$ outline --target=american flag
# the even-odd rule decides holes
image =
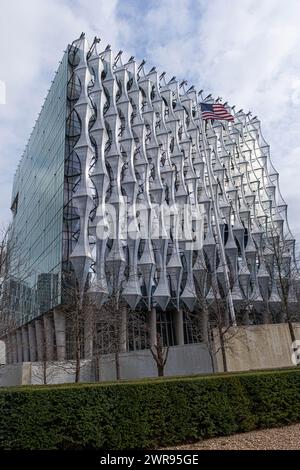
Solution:
[[[212,104],[206,103],[200,103],[201,107],[201,109],[202,119],[206,120],[208,119],[225,120],[230,121],[234,121],[234,117],[228,112],[223,104],[219,103]]]

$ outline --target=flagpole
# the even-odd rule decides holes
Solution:
[[[230,286],[228,272],[226,257],[219,223],[218,215],[216,207],[216,202],[214,196],[212,184],[211,167],[211,160],[208,161],[208,158],[206,144],[206,135],[204,129],[203,120],[201,116],[201,127],[203,143],[205,158],[207,163],[209,184],[211,196],[213,213],[214,214],[217,236],[218,242],[219,244],[221,257],[224,268],[225,286],[227,291],[226,298],[230,315],[230,319],[233,326],[236,326],[236,319]]]

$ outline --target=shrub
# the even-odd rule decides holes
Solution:
[[[300,372],[294,369],[289,370],[181,378],[83,385],[48,386],[8,388],[0,390],[0,449],[143,449],[189,442],[202,438],[248,431],[257,428],[268,427],[300,421]]]

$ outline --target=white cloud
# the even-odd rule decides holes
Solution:
[[[299,114],[300,92],[300,31],[299,27],[300,5],[299,0],[290,0],[286,3],[279,0],[201,0],[197,1],[166,2],[153,3],[144,20],[135,31],[135,41],[142,32],[147,36],[147,44],[146,53],[153,63],[158,63],[163,70],[167,70],[169,75],[187,79],[198,87],[224,98],[239,108],[250,109],[261,118],[263,131],[270,145],[275,166],[282,175],[280,179],[282,192],[290,206],[289,217],[294,234],[300,238],[300,221],[296,202],[300,196],[298,181],[300,180],[300,127]],[[164,34],[169,28],[172,24],[173,33]]]
[[[84,30],[90,38],[102,33],[103,47],[107,45],[108,39],[114,47],[118,47],[118,25],[116,21],[117,0],[102,2],[94,0],[88,2],[80,1],[74,2],[55,0],[17,0],[13,1],[2,1],[0,8],[0,59],[1,67],[0,78],[6,85],[6,104],[0,106],[0,220],[9,218],[9,194],[14,172],[47,92],[59,61],[62,57],[64,48]]]

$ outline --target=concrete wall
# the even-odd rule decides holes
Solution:
[[[38,385],[44,384],[44,367],[45,369],[46,383],[49,384],[70,383],[74,383],[75,379],[75,366],[74,362],[60,362],[56,361],[44,364],[37,362],[32,363],[28,362],[4,365],[0,366],[0,387],[10,386],[29,385],[31,384]],[[90,360],[83,360],[81,364],[80,379],[81,382],[89,382],[93,381],[92,364]]]
[[[4,387],[9,386],[26,385],[31,383],[31,363],[20,363],[18,364],[4,365],[0,366],[0,386]]]
[[[189,375],[213,372],[211,357],[205,345],[201,344],[195,344],[191,345],[179,346],[170,347],[165,370],[165,376],[184,375]],[[149,350],[140,351],[124,353],[120,354],[120,373],[122,379],[130,379],[148,377],[158,377],[156,364]],[[112,380],[116,379],[116,369],[115,356],[110,354],[100,358],[100,380]]]
[[[0,339],[0,365],[6,363],[5,352],[5,345],[4,341],[1,341]]]
[[[236,371],[286,367],[294,365],[292,361],[292,349],[291,340],[287,324],[271,324],[269,325],[257,325],[232,328],[225,334],[226,352],[228,371]],[[213,371],[211,356],[205,345],[200,344],[177,346],[170,348],[165,371],[166,376],[208,373]],[[9,364],[0,366],[0,386],[5,386],[27,384],[43,384],[43,364],[35,362],[24,362],[17,364]],[[120,353],[120,371],[122,379],[129,379],[158,376],[155,362],[149,350]],[[75,374],[75,362],[57,361],[47,363],[47,383],[69,383],[74,382]],[[99,380],[114,380],[116,376],[116,367],[114,355],[101,356],[99,367]],[[81,376],[81,382],[93,382],[95,378],[95,364],[88,360],[82,361]],[[215,371],[223,371],[223,364],[218,333],[214,332],[216,356]],[[294,329],[296,338],[300,341],[300,323],[296,323]]]
[[[225,346],[228,371],[241,371],[245,370],[275,368],[293,366],[292,357],[292,342],[287,324],[280,324],[256,325],[231,328],[225,335]],[[215,346],[217,352],[216,357],[219,371],[223,371],[223,364],[219,338],[217,331],[214,332]],[[296,338],[300,341],[300,323],[295,323],[293,326]]]
[[[46,380],[48,384],[62,383],[74,383],[75,375],[75,366],[74,362],[60,361],[47,362],[45,366],[40,362],[22,363],[2,366],[0,369],[0,386],[32,384],[44,384],[44,367],[46,367]],[[188,375],[212,372],[212,365],[211,358],[207,349],[204,345],[198,344],[173,347],[169,348],[169,353],[165,371],[165,375],[169,376],[176,375]],[[148,377],[157,377],[157,371],[156,364],[149,350],[126,353],[120,353],[120,362],[121,378],[126,379]],[[101,381],[106,380],[114,380],[116,376],[115,358],[113,354],[101,357],[99,369],[99,378]],[[90,360],[82,360],[80,382],[93,382],[95,379],[95,364]]]
[[[54,361],[56,362],[44,363],[46,364],[36,362],[31,364],[31,384],[37,385],[44,384],[44,370],[47,384],[71,383],[75,383],[75,365],[74,361]],[[92,382],[92,364],[90,360],[82,360],[81,363],[80,378],[80,382]]]

